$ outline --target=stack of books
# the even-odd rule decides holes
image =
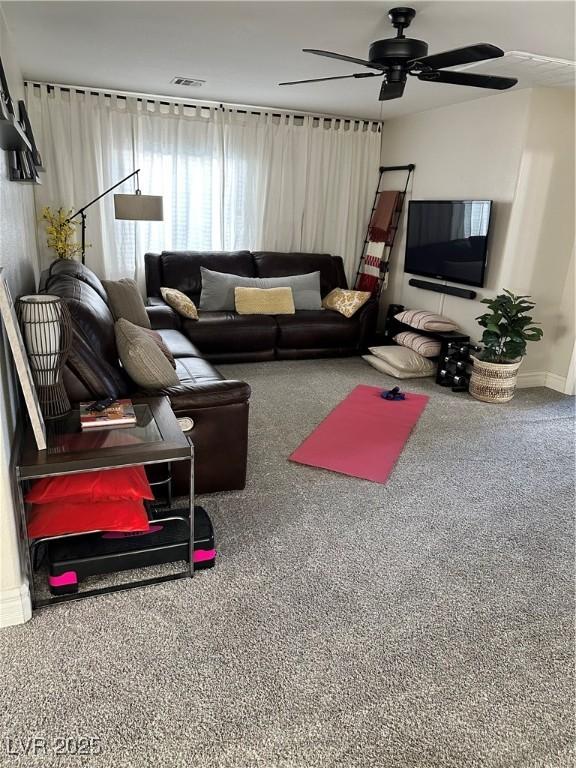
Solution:
[[[105,429],[128,426],[136,423],[136,416],[133,404],[129,399],[118,400],[102,410],[94,410],[95,403],[80,403],[80,421],[82,430]]]

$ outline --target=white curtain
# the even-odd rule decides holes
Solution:
[[[148,250],[261,250],[329,252],[343,257],[349,281],[353,281],[377,183],[380,152],[380,127],[376,122],[332,120],[215,108],[197,108],[146,100],[27,85],[28,112],[47,171],[35,192],[38,213],[44,205],[77,209],[138,167],[142,192],[164,196],[164,222],[131,222],[114,220],[112,193],[87,210],[87,265],[110,280],[133,275],[143,284],[143,254]],[[43,267],[51,261],[54,255],[46,248],[44,229],[41,223],[39,237]],[[129,193],[131,181],[117,191]]]

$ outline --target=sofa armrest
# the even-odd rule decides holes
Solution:
[[[251,388],[247,383],[237,380],[223,380],[214,382],[200,384],[187,383],[165,389],[158,392],[169,397],[173,409],[176,415],[194,409],[208,408],[248,402],[251,394]]]
[[[150,320],[152,330],[165,330],[169,329],[180,330],[181,326],[180,316],[167,304],[163,302],[146,307],[146,311]]]
[[[360,327],[359,340],[359,347],[361,351],[370,344],[376,330],[379,307],[379,301],[375,298],[371,298],[368,302],[359,309],[357,313]]]

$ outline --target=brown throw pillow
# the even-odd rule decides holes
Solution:
[[[127,373],[138,386],[147,391],[154,391],[166,389],[179,385],[179,378],[155,340],[143,329],[125,319],[120,318],[115,325],[115,332],[118,354]]]
[[[149,329],[151,327],[149,318],[142,297],[135,281],[127,278],[122,278],[121,280],[115,281],[103,280],[102,283],[106,291],[109,306],[112,314],[115,320],[123,318],[140,327]]]
[[[198,320],[198,313],[195,305],[190,298],[180,291],[173,288],[161,287],[160,290],[162,297],[166,303],[174,309],[180,315],[189,319]]]
[[[236,312],[242,315],[255,314],[266,315],[295,314],[295,310],[292,289],[288,287],[280,287],[267,289],[244,287],[235,287],[234,291]]]
[[[350,290],[339,288],[335,288],[323,299],[322,306],[326,309],[330,309],[338,312],[348,318],[352,317],[371,297],[371,293],[363,291]]]

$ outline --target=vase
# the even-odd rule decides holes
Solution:
[[[473,358],[473,366],[469,386],[469,393],[477,400],[490,403],[503,403],[508,402],[513,398],[517,383],[517,373],[522,361],[522,358],[506,363],[495,363]]]

